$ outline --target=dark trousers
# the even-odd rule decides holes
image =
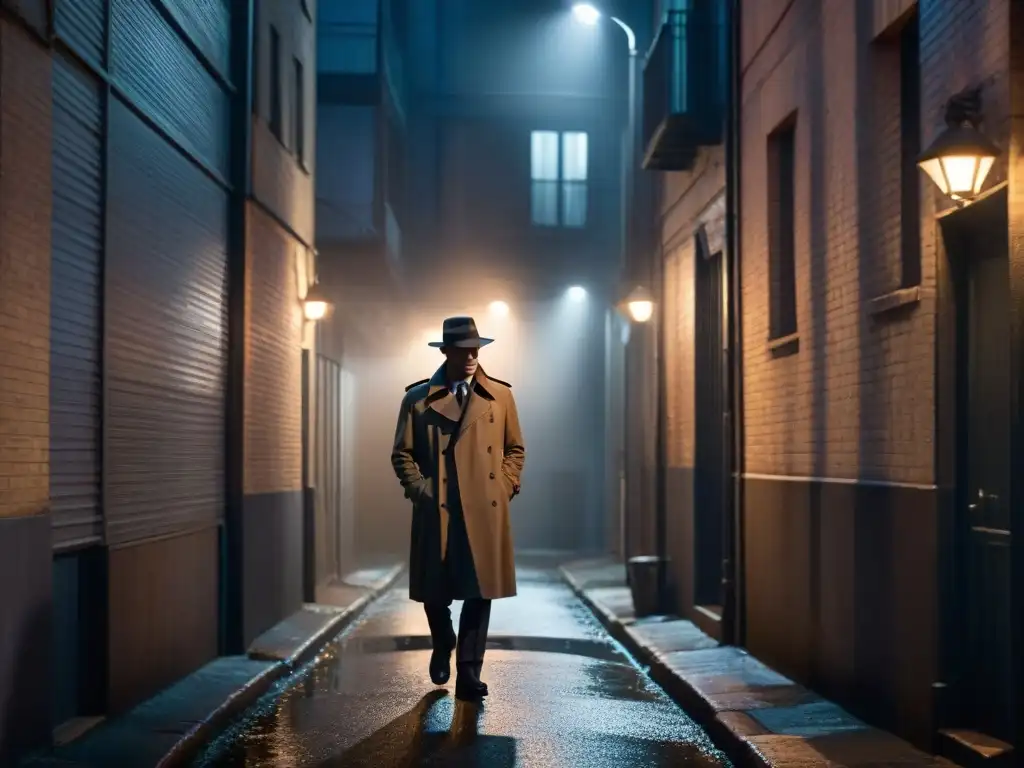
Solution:
[[[482,666],[486,645],[491,607],[491,599],[472,598],[464,601],[459,623],[459,631],[456,639],[452,626],[450,606],[452,601],[426,602],[424,606],[434,647],[451,647],[456,640],[456,663],[458,667],[468,666],[479,676]]]

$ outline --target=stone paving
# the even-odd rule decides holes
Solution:
[[[715,740],[739,764],[758,766],[792,766],[801,768],[881,766],[947,768],[955,764],[923,752],[891,734],[864,723],[836,705],[769,668],[741,648],[722,646],[699,630],[692,622],[674,617],[636,618],[623,564],[607,559],[572,562],[561,567],[562,576],[620,642],[644,664],[648,664],[653,678],[710,733]]]

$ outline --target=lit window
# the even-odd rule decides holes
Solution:
[[[532,222],[538,226],[550,226],[585,227],[587,216],[588,144],[588,135],[583,132],[534,131],[531,135],[531,204]]]

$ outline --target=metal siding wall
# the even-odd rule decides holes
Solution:
[[[99,542],[103,536],[100,504],[101,318],[103,231],[103,93],[100,82],[70,60],[58,54],[53,61],[53,201],[52,230],[50,378],[50,492],[55,549]]]
[[[250,206],[249,233],[250,253],[247,274],[247,332],[245,420],[245,495],[302,490],[302,317],[298,294],[296,266],[298,249],[303,248],[256,206]]]
[[[229,97],[212,75],[204,69],[185,43],[161,16],[150,0],[118,0],[113,4],[111,60],[111,71],[117,82],[158,124],[186,148],[207,163],[223,178],[228,178]]]
[[[163,5],[181,26],[184,31],[218,72],[227,77],[229,73],[230,39],[230,13],[227,0],[163,0]]]
[[[55,11],[55,27],[57,35],[72,46],[78,53],[99,67],[105,64],[105,46],[107,22],[108,0],[57,0]]]
[[[106,310],[107,348],[108,497],[108,542],[115,544],[212,525],[220,520],[224,504],[224,441],[226,364],[227,194],[116,99],[110,104],[111,143],[118,148],[110,159],[109,196],[108,270]]]

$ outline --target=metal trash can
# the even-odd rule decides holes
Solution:
[[[638,618],[662,613],[661,587],[664,581],[666,558],[653,555],[645,555],[628,558],[627,567],[635,614]]]

